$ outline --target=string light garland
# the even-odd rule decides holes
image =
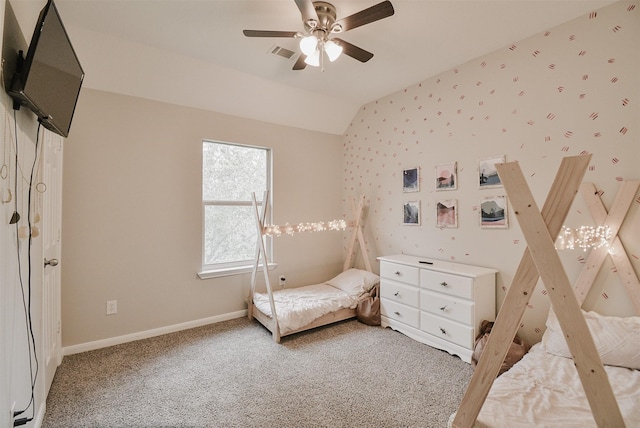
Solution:
[[[591,249],[599,248],[605,246],[609,247],[609,242],[612,237],[612,230],[607,226],[582,226],[578,228],[570,228],[563,226],[556,240],[555,244],[556,250],[572,250],[576,248],[580,248],[584,251]]]
[[[293,235],[297,233],[309,232],[332,231],[344,230],[352,224],[342,219],[338,220],[333,220],[325,222],[305,223],[301,223],[294,225],[287,223],[283,225],[265,225],[263,228],[263,235],[280,237],[282,234]]]

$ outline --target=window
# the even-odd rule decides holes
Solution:
[[[203,257],[201,278],[205,277],[226,275],[248,271],[255,257],[257,234],[251,195],[255,191],[259,206],[261,205],[265,190],[271,190],[271,154],[270,149],[258,147],[204,140],[203,145]]]

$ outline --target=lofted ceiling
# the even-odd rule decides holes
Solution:
[[[341,34],[340,38],[375,54],[369,62],[362,63],[343,55],[334,63],[325,62],[324,70],[308,66],[302,71],[291,70],[298,54],[289,59],[272,53],[278,46],[299,53],[298,40],[283,38],[246,38],[242,29],[304,31],[300,12],[293,0],[55,0],[86,74],[85,87],[104,90],[216,111],[249,118],[342,135],[357,111],[362,105],[496,50],[612,3],[614,0],[391,0],[395,10],[395,15]],[[28,38],[45,0],[8,0]],[[374,5],[382,0],[332,0],[339,19]]]

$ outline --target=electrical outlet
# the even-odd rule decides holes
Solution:
[[[280,275],[279,278],[279,285],[283,287],[286,285],[286,277],[284,275]]]
[[[111,301],[107,301],[106,304],[106,314],[109,315],[116,314],[117,312],[117,300],[113,300]]]

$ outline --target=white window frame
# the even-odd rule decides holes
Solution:
[[[205,211],[207,206],[245,206],[252,207],[253,203],[251,199],[243,201],[208,200],[202,199],[202,226],[201,271],[197,273],[200,279],[204,279],[249,273],[253,270],[255,259],[223,263],[209,264],[205,264]],[[266,215],[268,222],[272,217],[272,160],[272,149],[267,147],[226,142],[221,141],[204,139],[202,142],[204,147],[205,143],[222,144],[239,147],[264,150],[266,154],[266,185],[268,192],[269,203]],[[272,261],[273,251],[272,239],[266,237],[265,247],[267,253],[268,269],[274,269],[277,265]],[[258,208],[260,211],[264,201],[262,201],[263,195],[256,194]],[[200,185],[204,187],[204,177]],[[263,269],[261,264],[259,270]],[[202,161],[204,164],[204,156]],[[203,192],[201,188],[201,196]]]

